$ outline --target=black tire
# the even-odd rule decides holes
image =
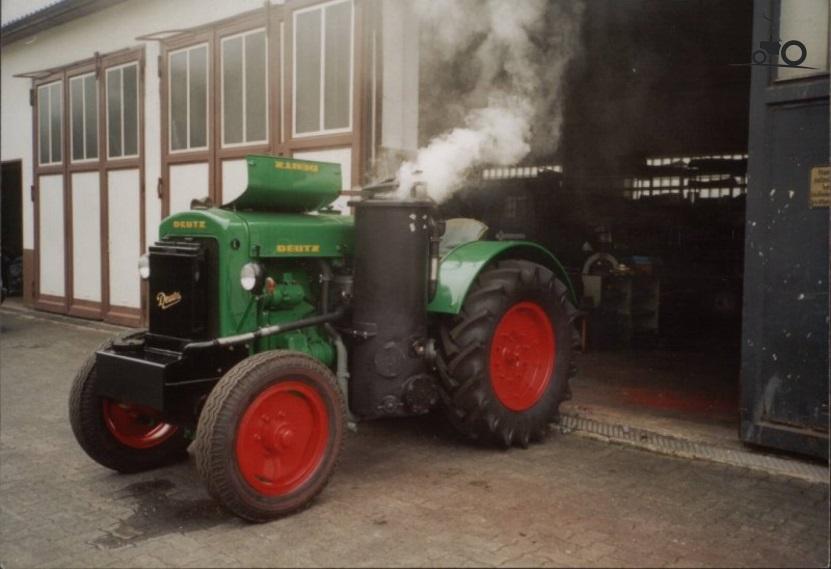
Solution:
[[[761,49],[754,51],[752,55],[752,59],[755,64],[761,65],[765,63],[768,59],[768,55],[766,51]]]
[[[305,508],[324,489],[336,467],[344,444],[346,425],[346,407],[335,376],[328,368],[308,355],[288,351],[276,350],[258,354],[243,360],[225,374],[210,393],[200,416],[194,450],[197,468],[211,495],[237,516],[253,522],[265,522]],[[252,469],[245,470],[241,465],[248,457],[239,455],[238,447],[248,441],[257,421],[273,421],[268,415],[255,415],[261,409],[274,411],[274,407],[258,407],[260,401],[276,391],[285,390],[303,400],[306,405],[310,399],[326,414],[319,415],[321,425],[326,424],[326,433],[299,439],[305,454],[316,448],[320,451],[304,463],[308,473],[297,477],[298,485],[282,491],[276,490],[277,480],[258,475],[260,489],[251,481]],[[270,425],[253,435],[259,441],[279,442],[280,424]],[[273,460],[283,469],[283,449],[265,448],[267,442],[259,442],[264,448],[254,449],[267,455],[277,455]],[[296,423],[289,423],[291,434],[304,431]],[[307,390],[306,394],[291,390],[295,388]],[[310,429],[310,433],[321,433],[321,429]]]
[[[76,440],[88,456],[103,466],[122,473],[135,473],[160,467],[185,459],[190,440],[185,437],[184,429],[177,428],[153,445],[145,448],[136,448],[123,443],[113,433],[105,421],[105,405],[118,405],[95,394],[98,378],[95,367],[97,357],[93,352],[87,359],[76,375],[71,388],[69,400],[69,415],[71,427]],[[106,348],[112,344],[112,340],[108,340],[99,346],[96,351]],[[124,339],[137,334],[133,333],[120,337]]]
[[[789,40],[783,44],[780,53],[782,59],[788,66],[798,66],[802,64],[807,57],[807,50],[805,45],[801,42],[797,40]],[[797,47],[800,51],[800,55],[795,59],[790,59],[787,55],[787,51],[791,46]]]
[[[559,404],[571,396],[569,380],[577,371],[573,363],[574,350],[579,344],[579,336],[572,323],[579,314],[570,301],[567,287],[547,268],[526,260],[505,260],[484,270],[471,287],[459,314],[445,321],[442,325],[438,362],[444,407],[451,422],[461,433],[471,439],[508,448],[515,444],[526,448],[530,441],[540,441],[547,435],[549,423],[558,419]],[[547,317],[556,339],[553,369],[541,393],[527,409],[512,410],[497,396],[491,376],[490,357],[494,333],[503,316],[520,303],[535,303]]]

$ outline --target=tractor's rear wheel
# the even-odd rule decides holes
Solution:
[[[270,351],[253,356],[237,364],[216,385],[207,399],[199,420],[195,448],[197,467],[211,494],[231,512],[249,521],[264,522],[301,509],[322,491],[334,471],[343,446],[346,423],[345,403],[334,375],[325,365],[304,354],[284,351]]]
[[[96,385],[99,379],[96,370],[96,356],[94,352],[88,358],[74,379],[69,398],[69,413],[71,426],[76,439],[84,451],[94,460],[105,467],[124,473],[133,473],[160,467],[186,458],[190,441],[184,436],[184,430],[172,424],[164,422],[157,411],[147,407],[100,397],[97,393]],[[97,349],[103,349],[110,345],[112,341],[107,341]]]
[[[531,440],[542,440],[548,432],[548,423],[556,420],[561,402],[570,397],[569,379],[576,371],[572,359],[579,337],[573,325],[577,312],[570,301],[567,287],[543,266],[525,260],[506,260],[484,270],[472,286],[459,314],[442,324],[438,366],[442,383],[442,399],[450,421],[461,433],[472,439],[507,447],[517,444],[526,448]]]

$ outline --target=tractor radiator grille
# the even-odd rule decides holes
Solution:
[[[211,338],[216,334],[216,319],[215,315],[217,274],[216,245],[214,239],[180,239],[159,241],[149,248],[150,269],[149,290],[149,333],[161,340],[165,338],[181,340],[199,340]]]

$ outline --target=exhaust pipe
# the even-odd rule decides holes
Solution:
[[[431,268],[431,251],[438,255],[438,243],[432,244],[436,231],[433,202],[424,200],[400,201],[381,199],[366,199],[350,204],[355,206],[355,264],[352,312],[354,345],[350,362],[350,404],[355,414],[363,418],[410,415],[427,412],[438,399],[434,378],[430,374],[424,355],[428,343],[427,306],[430,283],[437,278],[437,271]]]

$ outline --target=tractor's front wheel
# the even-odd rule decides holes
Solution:
[[[145,406],[111,400],[98,395],[96,385],[99,379],[96,369],[96,356],[94,352],[88,358],[75,377],[70,393],[69,412],[71,427],[76,439],[84,451],[94,460],[105,467],[124,473],[133,473],[160,467],[186,458],[190,442],[185,436],[184,430],[175,425],[163,421],[158,412]],[[102,349],[111,345],[109,341],[98,348]]]
[[[346,424],[345,404],[334,374],[318,361],[304,354],[284,351],[270,351],[253,356],[237,364],[215,386],[208,398],[199,419],[195,448],[197,468],[212,495],[231,512],[249,521],[264,522],[301,509],[323,490],[334,470],[342,450]]]
[[[572,353],[578,337],[572,324],[577,312],[569,299],[567,287],[543,266],[525,260],[506,260],[484,270],[470,289],[459,315],[443,323],[438,364],[443,388],[443,402],[451,423],[463,434],[473,439],[509,447],[515,444],[526,447],[531,440],[541,440],[546,435],[548,423],[556,418],[560,403],[570,396],[569,379],[575,372]]]

